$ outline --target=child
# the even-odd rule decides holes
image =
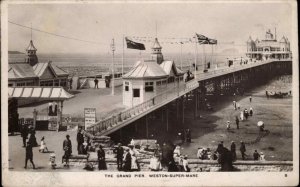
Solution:
[[[50,164],[52,168],[52,169],[56,169],[56,165],[55,160],[56,155],[53,153],[51,155],[50,153],[50,157],[49,161],[50,159]]]
[[[40,152],[44,153],[45,151],[49,152],[48,151],[44,138],[45,140],[44,135],[41,140],[41,143],[39,151]]]

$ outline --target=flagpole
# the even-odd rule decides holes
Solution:
[[[180,42],[181,50],[180,57],[181,67],[181,71],[182,69],[182,42]]]
[[[115,48],[114,39],[113,37],[111,45],[112,55],[112,91],[111,95],[114,95],[114,54]]]
[[[122,45],[123,48],[122,51],[123,49],[122,54],[122,77],[124,73],[124,33],[122,39],[123,40]]]
[[[205,71],[206,69],[206,67],[205,64],[206,66],[205,61],[206,61],[205,56],[205,44],[203,44],[203,67]]]
[[[197,64],[197,50],[198,52],[197,45],[197,36],[195,36],[195,68],[194,71],[195,71],[194,75],[195,73],[194,77],[196,80],[196,76]]]

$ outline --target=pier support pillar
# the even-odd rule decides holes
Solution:
[[[169,119],[168,115],[169,111],[168,110],[168,106],[166,106],[166,129],[168,133],[169,129]]]
[[[145,116],[146,130],[146,138],[149,139],[149,135],[148,122],[148,115]]]
[[[184,125],[184,107],[185,103],[184,100],[184,96],[180,99],[182,99],[182,125]]]

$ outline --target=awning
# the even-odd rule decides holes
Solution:
[[[8,87],[8,93],[9,99],[13,98],[22,99],[31,99],[50,100],[66,100],[71,98],[75,96],[71,94],[64,90],[63,87],[38,87],[34,86],[32,87]]]

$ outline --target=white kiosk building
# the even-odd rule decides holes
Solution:
[[[184,72],[177,68],[173,61],[165,61],[161,52],[162,47],[160,45],[156,37],[155,39],[151,54],[151,60],[142,60],[137,62],[133,68],[127,73],[123,77],[123,104],[128,107],[134,106],[144,102],[164,92],[170,91],[170,90],[174,91],[178,88],[184,85]]]

